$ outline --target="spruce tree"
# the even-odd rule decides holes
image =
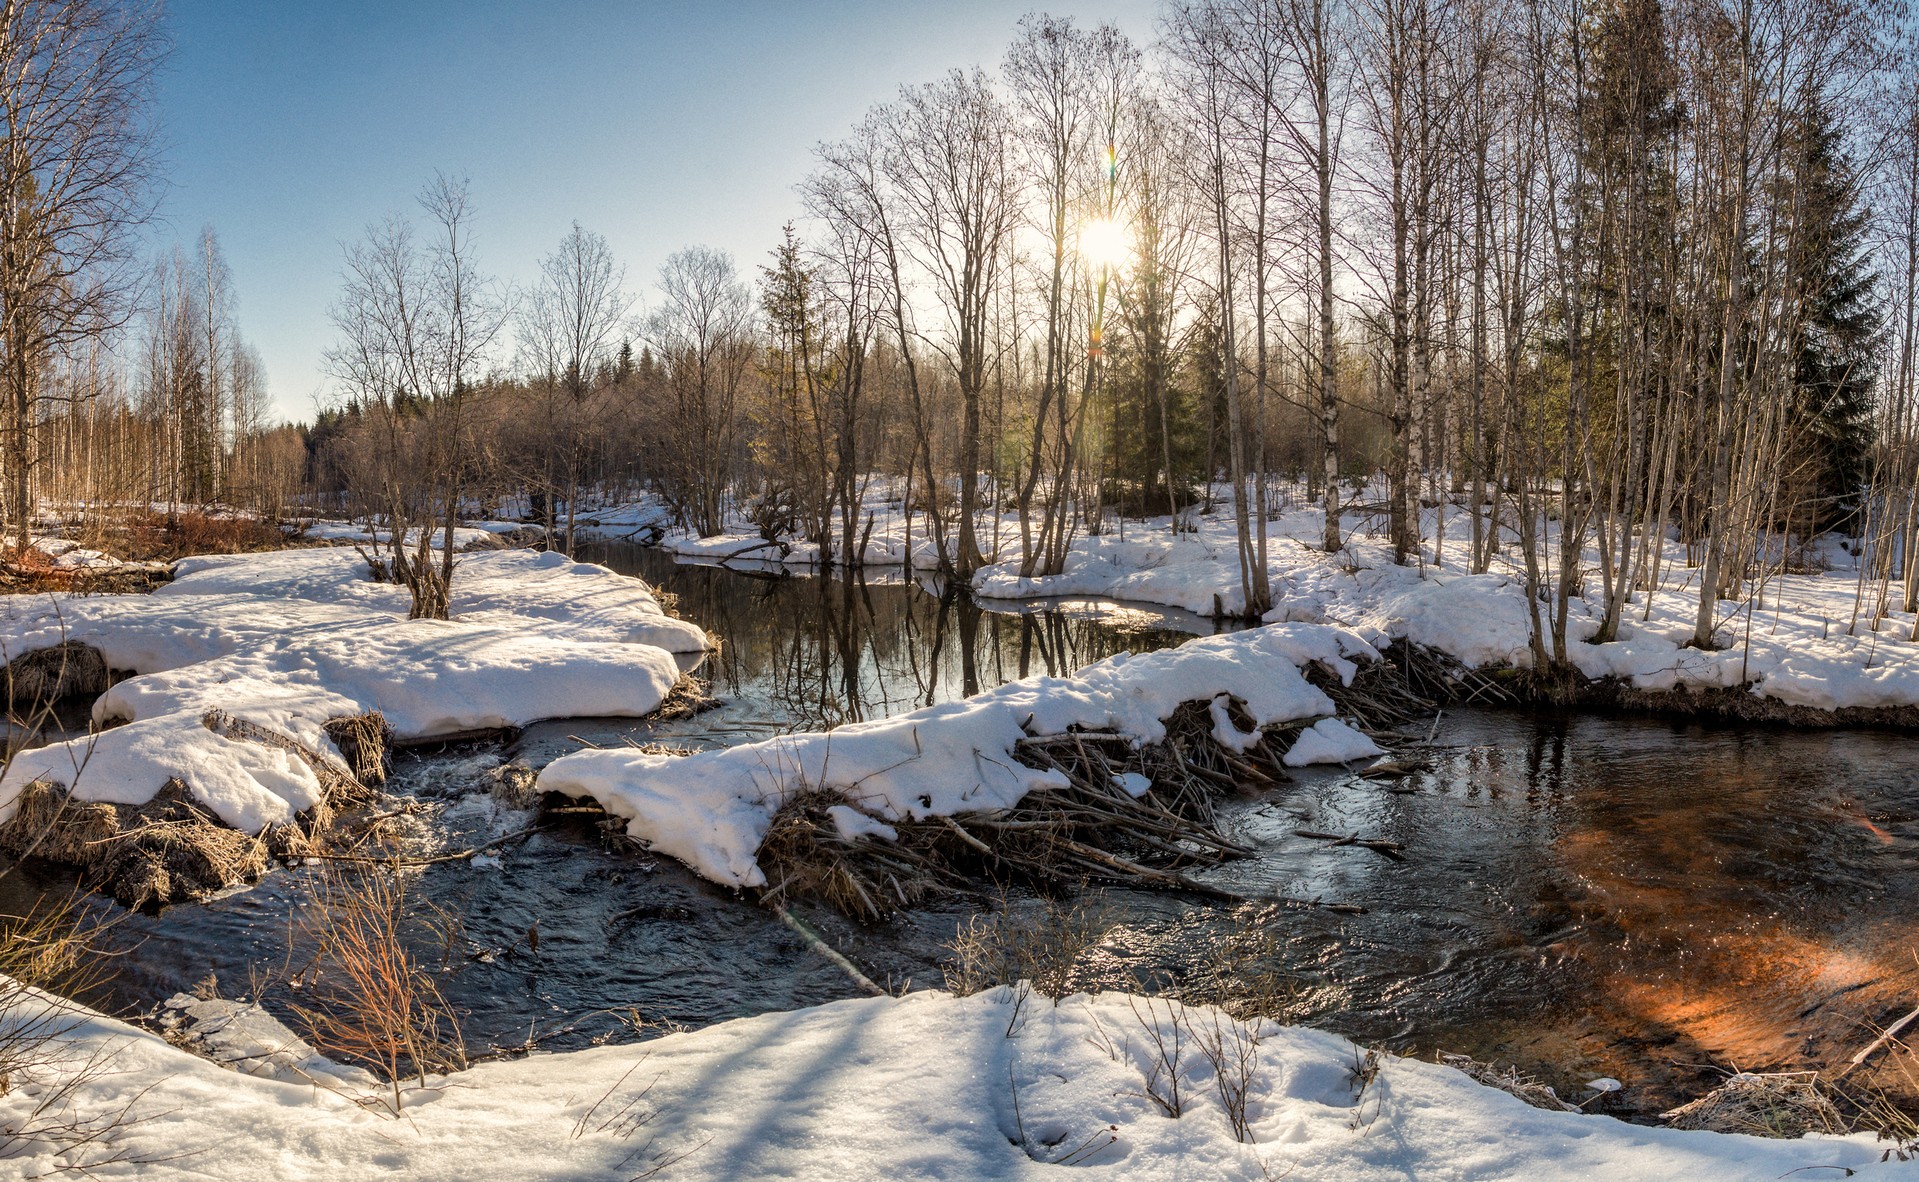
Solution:
[[[1845,151],[1836,122],[1822,100],[1813,100],[1802,120],[1802,143],[1793,180],[1802,216],[1791,261],[1802,303],[1802,316],[1796,342],[1794,425],[1800,441],[1800,467],[1806,471],[1811,524],[1816,531],[1838,526],[1857,511],[1873,437],[1872,396],[1879,374],[1877,342],[1882,322],[1872,294],[1877,280],[1866,239],[1871,213],[1862,203],[1858,175]]]

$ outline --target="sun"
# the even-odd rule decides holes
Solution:
[[[1078,238],[1078,250],[1081,257],[1096,266],[1118,269],[1129,263],[1132,257],[1132,242],[1127,227],[1115,218],[1101,216],[1087,219],[1080,224]]]

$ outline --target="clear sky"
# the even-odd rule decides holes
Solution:
[[[606,236],[627,268],[629,287],[646,298],[663,258],[680,247],[700,242],[729,250],[749,276],[799,207],[792,187],[808,172],[814,144],[843,135],[870,106],[957,65],[996,68],[1020,15],[1035,8],[1076,17],[1083,26],[1110,19],[1143,44],[1152,38],[1156,0],[947,0],[751,0],[509,3],[502,0],[172,0],[167,14],[176,49],[160,91],[170,181],[154,243],[190,242],[206,222],[215,226],[232,267],[242,333],[262,352],[279,415],[306,420],[325,384],[320,359],[332,332],[325,316],[338,284],[341,246],[386,213],[403,210],[436,168],[471,180],[482,266],[510,280],[525,281],[574,219]]]

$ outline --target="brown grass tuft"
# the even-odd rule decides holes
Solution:
[[[390,1084],[392,1114],[402,1111],[404,1081],[410,1078],[424,1088],[429,1074],[464,1068],[466,1061],[456,1015],[429,970],[418,962],[407,946],[408,930],[419,923],[409,912],[404,878],[399,872],[372,865],[331,866],[315,880],[311,933],[316,950],[312,970],[304,975],[310,1001],[292,1008],[305,1036],[323,1053],[376,1068]]]

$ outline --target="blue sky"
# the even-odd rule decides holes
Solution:
[[[1103,0],[1037,5],[1030,0],[757,2],[399,3],[173,0],[167,13],[176,49],[160,91],[170,184],[152,235],[156,245],[192,240],[206,222],[215,226],[233,270],[241,330],[263,354],[277,409],[284,418],[309,418],[324,385],[320,359],[331,333],[325,314],[338,284],[340,245],[389,212],[404,210],[435,168],[471,179],[483,266],[509,280],[524,280],[574,219],[608,237],[635,291],[648,296],[658,265],[675,249],[699,242],[729,250],[749,275],[798,209],[792,186],[809,170],[812,145],[844,134],[871,105],[956,65],[995,68],[1021,14],[1038,6],[1091,24],[1110,19],[1142,43],[1151,39],[1155,0]]]

